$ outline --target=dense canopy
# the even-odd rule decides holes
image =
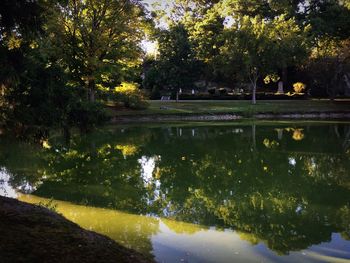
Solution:
[[[350,64],[349,60],[350,26],[350,1],[332,0],[243,1],[239,0],[174,0],[165,5],[162,1],[112,0],[98,1],[94,0],[4,1],[0,5],[0,123],[21,132],[30,126],[49,127],[62,127],[66,130],[74,124],[85,130],[106,120],[105,105],[122,104],[127,107],[141,108],[146,107],[145,98],[158,98],[162,95],[170,95],[174,98],[189,91],[194,95],[236,92],[248,94],[256,104],[256,94],[265,91],[277,92],[277,82],[283,92],[293,92],[293,84],[302,83],[297,93],[303,92],[315,97],[349,96],[350,92]],[[152,52],[144,52],[151,43],[154,47]]]

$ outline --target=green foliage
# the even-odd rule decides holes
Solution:
[[[181,89],[193,89],[195,81],[215,82],[231,88],[246,86],[249,81],[254,96],[260,83],[274,81],[271,76],[279,75],[284,83],[288,71],[297,72],[304,77],[294,76],[289,82],[300,80],[307,83],[312,95],[347,95],[349,72],[350,7],[348,1],[334,0],[321,1],[311,0],[280,1],[274,0],[221,0],[176,0],[171,10],[157,14],[148,14],[141,2],[130,0],[42,1],[3,0],[0,9],[0,123],[9,127],[26,127],[32,125],[43,127],[67,127],[74,123],[86,127],[105,119],[99,106],[86,103],[107,100],[112,89],[124,82],[141,82],[141,71],[144,70],[143,86],[150,91],[152,98],[158,98],[163,90],[174,95]],[[145,108],[144,97],[137,88],[129,92],[118,92],[113,94],[129,108]],[[143,53],[140,42],[146,36],[157,42],[159,51],[154,58],[145,58],[142,66]],[[167,27],[152,27],[161,21],[168,22]],[[96,112],[97,116],[87,116]],[[79,115],[83,121],[78,121]]]
[[[150,64],[150,68],[146,72],[145,79],[143,83],[146,88],[151,89],[158,87],[173,91],[177,91],[181,88],[188,88],[192,87],[194,82],[200,73],[200,66],[198,62],[194,57],[194,55],[189,38],[188,32],[182,24],[176,24],[178,25],[173,25],[168,29],[161,30],[157,33],[158,43],[159,59]]]
[[[317,1],[313,0],[307,8],[305,12],[305,17],[308,23],[311,25],[313,37],[316,39],[321,38],[325,36],[328,38],[347,39],[350,35],[350,11],[347,7],[349,1],[335,0],[321,1]]]
[[[143,93],[139,88],[137,84],[134,83],[122,82],[120,86],[116,87],[114,91],[115,96],[115,100],[123,102],[125,107],[135,109],[143,109],[147,108],[148,104],[145,97]]]
[[[13,115],[14,108],[22,102],[10,101],[8,96],[12,95],[14,90],[22,81],[27,79],[26,72],[31,70],[30,68],[32,60],[26,56],[27,52],[30,51],[30,44],[36,37],[42,27],[42,21],[41,17],[42,13],[42,9],[38,2],[17,1],[18,0],[10,1],[5,0],[1,2],[0,11],[0,95],[0,123],[6,123]],[[37,67],[37,65],[32,66]]]
[[[222,61],[229,65],[236,63],[240,69],[237,73],[241,79],[247,79],[251,82],[253,93],[253,103],[255,103],[255,95],[258,79],[268,75],[272,75],[281,69],[291,65],[302,62],[307,56],[307,47],[305,41],[305,35],[306,31],[301,30],[294,19],[289,19],[283,15],[269,20],[259,16],[252,17],[248,16],[244,16],[237,19],[230,28],[225,30],[225,36],[226,42],[221,48]]]
[[[54,61],[47,63],[48,56],[43,51],[38,48],[27,51],[24,61],[26,70],[18,75],[18,84],[7,86],[3,93],[2,101],[8,106],[2,108],[4,118],[3,120],[9,128],[14,128],[22,126],[39,126],[45,129],[52,127],[64,127],[77,126],[84,130],[86,130],[105,121],[107,117],[102,106],[96,103],[90,103],[82,99],[85,93],[78,89],[74,89],[67,85],[68,81],[68,77],[60,66]]]
[[[142,5],[128,0],[122,1],[109,0],[102,3],[95,0],[81,1],[5,1],[0,8],[0,66],[0,123],[10,128],[36,126],[47,128],[52,127],[69,127],[76,125],[85,130],[106,120],[102,104],[95,103],[95,96],[97,87],[104,91],[97,93],[106,96],[106,90],[115,86],[125,79],[136,80],[140,72],[140,57],[142,53],[139,44],[147,23]]]
[[[309,54],[320,47],[320,41],[339,44],[339,42],[350,37],[348,28],[350,24],[349,5],[346,1],[331,0],[323,1],[308,1],[304,0],[288,1],[265,0],[259,1],[251,0],[245,1],[237,0],[215,1],[192,1],[178,0],[175,4],[168,20],[170,28],[182,24],[187,31],[192,54],[199,61],[200,69],[197,79],[203,79],[224,83],[229,86],[233,86],[237,83],[251,82],[253,92],[257,87],[257,83],[267,75],[280,75],[285,85],[293,82],[287,80],[287,71],[304,68],[306,60],[311,59]],[[159,60],[170,58],[169,54],[165,53],[160,54]],[[167,69],[162,79],[166,80],[171,75]],[[161,80],[157,84],[166,82]],[[339,86],[340,82],[332,86]],[[294,75],[292,79],[298,79]]]
[[[103,124],[110,119],[108,115],[103,104],[95,102],[95,103],[87,101],[77,101],[69,106],[69,110],[67,118],[65,125],[74,125],[80,128],[81,130],[86,131],[97,125]]]
[[[96,85],[100,85],[111,88],[133,74],[132,71],[137,70],[140,63],[141,49],[139,44],[143,36],[142,28],[145,22],[144,13],[142,6],[129,0],[125,0],[121,1],[113,0],[102,2],[96,0],[78,1],[69,0],[62,4],[58,2],[52,10],[52,16],[48,23],[48,28],[52,45],[54,49],[62,59],[63,64],[70,76],[74,86],[84,86],[91,102],[95,100]]]
[[[308,76],[308,86],[313,96],[319,96],[323,97],[328,96],[332,98],[338,95],[345,95],[348,87],[345,81],[350,71],[350,39],[342,41],[337,41],[333,39],[327,39],[323,38],[318,41],[317,47],[313,48],[311,57],[310,58],[303,69],[302,74]]]

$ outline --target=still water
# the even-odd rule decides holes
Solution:
[[[185,125],[108,127],[87,135],[74,135],[69,145],[64,144],[60,136],[52,137],[40,147],[0,136],[0,194],[14,197],[32,203],[49,204],[66,217],[85,228],[107,235],[122,244],[152,256],[157,262],[350,262],[350,123],[307,123],[303,122],[283,123],[269,123],[201,124],[189,124]]]

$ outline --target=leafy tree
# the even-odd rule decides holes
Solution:
[[[303,1],[302,21],[306,24],[310,24],[312,29],[312,34],[315,41],[324,37],[330,38],[345,39],[350,36],[350,10],[348,6],[348,1],[336,0],[321,0],[323,1],[315,0],[309,1]]]
[[[338,95],[350,95],[350,73],[349,75],[350,67],[350,40],[341,41],[327,40],[327,41],[319,42],[319,46],[313,49],[313,53],[303,69],[303,71],[308,78],[309,84],[311,87],[311,94],[314,96],[327,96],[333,99]]]
[[[41,28],[41,9],[37,2],[3,0],[0,6],[0,86],[1,94],[2,96],[8,87],[13,86],[19,81],[19,74],[24,71],[24,63],[25,59],[24,55],[31,41],[35,35]]]
[[[175,1],[168,20],[170,24],[183,24],[188,33],[192,51],[197,59],[202,63],[202,71],[207,79],[221,82],[230,83],[234,80],[244,82],[248,75],[252,80],[256,79],[252,73],[256,67],[249,65],[255,60],[254,64],[262,64],[257,68],[264,69],[265,73],[259,72],[259,76],[272,72],[281,74],[283,82],[287,84],[287,74],[289,69],[301,68],[311,49],[317,48],[326,41],[338,42],[349,37],[349,6],[346,1],[332,0],[313,1],[305,0],[266,0],[260,1],[250,0],[246,1],[238,0],[214,1],[179,0]],[[247,56],[242,56],[242,50],[237,45],[237,34],[246,39],[240,43],[245,44],[244,50],[251,49]],[[260,31],[269,36],[259,38],[258,35],[254,30]],[[263,45],[270,50],[263,50],[262,46],[257,49],[256,45]],[[273,57],[275,61],[268,61],[265,56]],[[256,22],[249,25],[248,20]],[[242,65],[246,74],[242,74]],[[264,24],[259,28],[259,23]],[[245,36],[239,31],[244,31]]]
[[[188,32],[182,24],[176,24],[178,25],[173,25],[168,29],[159,30],[157,34],[159,57],[148,71],[146,77],[145,83],[149,85],[160,85],[176,93],[177,100],[180,88],[186,88],[191,87],[199,71],[199,65],[195,59],[191,44],[189,40]]]
[[[236,60],[241,67],[241,72],[250,79],[252,87],[252,103],[256,104],[256,92],[258,79],[267,75],[278,72],[278,70],[297,63],[301,63],[307,54],[307,47],[305,41],[305,34],[296,23],[294,19],[288,19],[284,16],[277,17],[271,20],[267,20],[257,16],[253,18],[248,16],[244,16],[235,22],[232,27],[227,29],[225,38],[226,42],[222,47],[222,57],[227,60],[227,63],[231,63]]]
[[[202,62],[206,66],[203,69],[205,76],[206,80],[218,80],[221,78],[226,76],[227,71],[231,72],[236,70],[233,64],[229,65],[223,63],[220,54],[220,48],[224,45],[225,41],[224,30],[224,18],[220,14],[218,9],[214,5],[212,8],[208,9],[203,17],[199,19],[191,28],[191,32],[190,39],[193,44],[193,48],[197,59]],[[232,81],[232,74],[230,78]]]
[[[110,0],[103,1],[91,0],[82,1],[70,0],[65,3],[57,3],[51,11],[51,19],[48,24],[48,28],[54,49],[61,56],[62,62],[66,70],[71,76],[71,85],[85,88],[88,98],[91,102],[95,102],[95,94],[98,87],[114,87],[129,75],[130,69],[135,69],[140,62],[141,49],[139,44],[142,38],[143,34],[142,28],[145,22],[143,9],[141,5],[138,1],[123,0],[124,1]]]
[[[137,109],[142,109],[147,107],[147,103],[145,100],[144,94],[142,92],[139,88],[137,84],[133,83],[122,82],[120,86],[116,87],[114,92],[116,101],[118,101],[123,102],[125,107]]]
[[[48,79],[50,78],[58,80],[55,84],[61,85],[60,80],[56,78],[55,72],[45,67],[48,64],[39,59],[41,55],[37,52],[36,45],[36,41],[42,36],[45,17],[44,10],[41,1],[3,1],[0,8],[0,93],[0,120],[2,124],[14,126],[21,125],[26,125],[31,122],[36,126],[41,117],[45,118],[44,123],[50,122],[49,118],[56,114],[53,111],[45,117],[37,114],[52,103],[51,98],[47,97],[48,101],[44,101],[40,94],[48,93],[51,88]],[[41,102],[40,108],[36,107]]]
[[[0,10],[0,45],[1,74],[0,79],[0,111],[1,123],[23,131],[27,127],[36,125],[46,129],[52,126],[60,126],[66,128],[72,125],[77,125],[85,129],[106,119],[100,104],[94,102],[97,89],[104,91],[109,88],[117,86],[123,79],[134,79],[140,69],[140,60],[141,50],[139,42],[143,34],[143,27],[146,23],[145,14],[140,4],[136,1],[117,1],[107,0],[102,3],[95,1],[75,1],[5,1]]]
[[[350,23],[350,7],[348,1],[341,1],[331,0],[327,1],[311,1],[309,5],[305,7],[305,21],[311,25],[312,54],[306,64],[300,71],[309,78],[309,84],[312,96],[328,96],[332,99],[338,95],[348,95],[350,91],[349,74],[350,63],[349,59]]]

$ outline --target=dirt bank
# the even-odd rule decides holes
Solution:
[[[128,262],[152,262],[154,261],[132,250],[121,246],[109,238],[91,231],[85,230],[61,216],[45,208],[21,202],[17,200],[4,197],[0,197],[0,262],[4,263],[11,262],[48,262],[52,263],[59,262],[117,262],[121,263]]]

